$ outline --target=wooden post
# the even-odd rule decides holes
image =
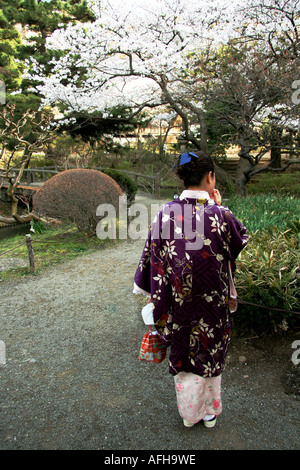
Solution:
[[[28,234],[26,236],[26,242],[28,251],[30,267],[30,271],[34,273],[36,272],[36,270],[33,251],[32,245],[31,236],[32,235]]]

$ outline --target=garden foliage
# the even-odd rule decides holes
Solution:
[[[135,198],[138,188],[134,181],[125,174],[116,170],[112,169],[103,169],[102,172],[108,175],[116,181],[123,191],[127,196],[127,200],[128,204],[132,204],[134,202]]]
[[[253,231],[262,230],[268,228],[277,227],[284,229],[290,225],[298,219],[299,221],[300,207],[300,199],[292,196],[285,197],[272,194],[268,195],[259,194],[244,198],[234,195],[228,202],[229,207],[236,217],[240,219],[247,228],[248,231]]]
[[[300,316],[292,312],[300,312],[300,301],[299,242],[299,237],[290,229],[284,232],[276,228],[265,230],[250,234],[249,244],[240,257],[235,278],[240,304],[234,320],[237,324],[249,327],[257,331],[263,330],[267,331],[271,328],[285,330],[299,323]],[[261,305],[261,308],[256,305]]]
[[[75,223],[79,230],[88,233],[95,233],[97,224],[100,218],[96,216],[96,209],[101,204],[112,204],[116,209],[116,214],[119,206],[119,198],[122,194],[122,191],[118,184],[109,176],[97,170],[85,169],[73,169],[59,173],[45,182],[37,192],[33,199],[33,206],[35,213],[43,217],[49,217],[64,220],[69,220]]]
[[[229,207],[234,213],[247,227],[249,235],[249,242],[238,259],[235,281],[240,302],[239,307],[233,318],[233,322],[238,329],[250,329],[256,332],[282,331],[300,324],[300,315],[293,312],[300,312],[300,274],[299,270],[300,250],[300,239],[299,200],[295,198],[287,198],[261,195],[244,199],[236,197],[228,203]]]

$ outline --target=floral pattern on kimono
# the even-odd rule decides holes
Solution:
[[[216,377],[222,373],[230,340],[231,325],[228,306],[229,283],[228,278],[228,260],[235,271],[235,260],[247,242],[246,228],[234,216],[227,207],[217,205],[213,200],[186,198],[182,199],[178,198],[162,207],[152,223],[134,279],[135,284],[141,291],[150,293],[154,307],[153,311],[155,326],[167,346],[170,346],[169,365],[169,372],[174,376],[180,372],[190,372],[205,377]]]

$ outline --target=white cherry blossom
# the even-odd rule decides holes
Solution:
[[[175,103],[188,98],[195,107],[201,109],[202,105],[201,97],[194,94],[192,84],[182,77],[187,68],[187,55],[208,48],[217,48],[222,44],[226,44],[229,38],[238,38],[243,34],[255,39],[259,47],[269,47],[268,40],[274,48],[281,33],[293,38],[293,23],[299,26],[299,0],[224,0],[87,0],[97,19],[92,23],[79,23],[60,27],[47,39],[47,48],[64,52],[63,57],[52,61],[52,73],[46,77],[40,65],[31,62],[29,76],[38,82],[36,89],[44,97],[43,105],[63,103],[65,107],[65,115],[74,111],[99,111],[109,118],[111,109],[117,106],[129,107],[137,112],[145,107],[154,107],[161,104],[168,104],[176,111]]]

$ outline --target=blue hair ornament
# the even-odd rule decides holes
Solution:
[[[187,163],[191,161],[192,156],[199,158],[195,153],[191,152],[187,153],[183,153],[180,157],[180,159],[179,166],[180,166]]]

